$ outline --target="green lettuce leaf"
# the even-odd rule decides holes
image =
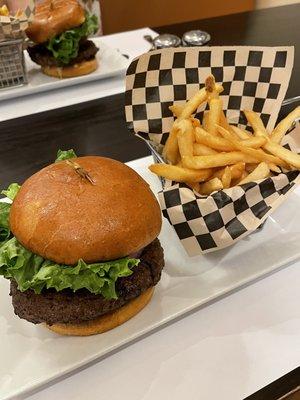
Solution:
[[[1,202],[0,205],[0,247],[1,245],[1,243],[5,241],[9,238],[10,234],[9,223],[9,215],[11,204]]]
[[[72,149],[64,151],[59,149],[57,153],[56,159],[55,162],[59,162],[60,161],[69,159],[73,158],[77,158],[77,156],[74,150]]]
[[[25,249],[14,237],[0,246],[0,274],[8,279],[12,278],[17,282],[19,291],[24,291],[31,289],[38,294],[44,289],[48,289],[52,288],[58,291],[69,288],[75,292],[80,289],[86,289],[92,293],[97,294],[102,294],[105,298],[112,299],[116,299],[117,295],[115,287],[115,283],[118,278],[128,276],[132,274],[132,268],[140,263],[138,259],[125,258],[108,262],[88,264],[81,260],[74,266],[60,265],[36,255]]]
[[[13,201],[20,188],[20,185],[16,183],[13,183],[9,185],[9,186],[6,190],[2,190],[1,193],[2,194],[3,194],[8,198]]]
[[[98,18],[94,15],[90,15],[86,14],[86,18],[84,23],[80,26],[66,31],[61,34],[56,36],[49,40],[47,45],[47,49],[51,51],[53,56],[62,64],[68,64],[70,60],[77,57],[79,48],[80,41],[84,38],[86,38],[90,35],[96,33],[98,29]]]
[[[0,245],[7,240],[10,236],[9,220],[9,216],[11,205],[10,203],[2,203],[1,201],[0,206]],[[13,183],[5,190],[1,191],[1,194],[3,194],[9,198],[10,200],[14,200],[14,199],[20,188],[20,187],[17,183]]]

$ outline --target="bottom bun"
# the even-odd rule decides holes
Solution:
[[[51,330],[61,335],[80,336],[86,336],[103,333],[117,327],[130,319],[140,312],[148,303],[151,299],[154,292],[154,287],[151,287],[139,296],[115,311],[104,315],[98,318],[88,321],[75,324],[61,324],[45,325]]]
[[[42,72],[47,75],[52,77],[56,77],[61,79],[75,77],[89,74],[96,70],[98,67],[98,63],[96,59],[95,58],[93,59],[88,61],[84,61],[80,63],[69,66],[63,67],[56,67],[52,66],[42,67]]]

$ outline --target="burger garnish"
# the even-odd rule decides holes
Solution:
[[[33,21],[26,31],[27,35],[36,45],[28,47],[28,52],[32,60],[41,66],[43,72],[51,76],[64,77],[83,75],[94,71],[97,67],[95,56],[98,51],[98,49],[93,42],[87,39],[91,35],[95,34],[98,30],[98,20],[96,16],[88,14],[76,0],[44,0],[36,6],[35,16]]]
[[[127,309],[124,321],[118,317],[118,321],[123,322],[138,312],[150,299],[150,291],[158,281],[164,264],[161,246],[156,238],[161,228],[161,215],[156,199],[145,182],[131,169],[116,161],[99,157],[87,157],[77,158],[73,151],[64,152],[59,151],[56,162],[40,171],[27,180],[21,187],[15,183],[2,193],[11,200],[12,204],[0,203],[0,274],[11,281],[11,292],[16,315],[35,323],[44,322],[61,333],[82,335],[101,332],[112,328],[116,323],[104,329],[99,318],[108,318],[108,314],[123,313],[123,306]],[[87,330],[86,323],[93,324],[93,329]],[[60,324],[67,324],[63,332]]]

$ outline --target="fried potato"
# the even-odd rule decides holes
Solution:
[[[183,104],[174,104],[169,108],[176,118],[171,130],[163,151],[163,155],[170,164],[153,164],[148,168],[157,175],[176,182],[183,182],[196,192],[205,195],[209,195],[214,191],[228,188],[249,182],[264,179],[270,175],[271,171],[275,173],[282,173],[281,168],[292,169],[300,169],[300,155],[296,154],[280,145],[282,139],[293,122],[300,117],[300,107],[298,107],[276,126],[272,133],[268,133],[259,114],[248,110],[244,111],[247,120],[253,129],[253,134],[249,131],[230,124],[227,120],[223,108],[222,99],[219,95],[223,90],[222,85],[216,84],[214,76],[208,76],[205,82],[205,87],[196,92],[192,98]],[[208,102],[209,110],[204,110],[202,123],[192,115],[204,102]]]
[[[264,135],[268,135],[268,134],[264,125],[259,115],[253,111],[249,111],[245,110],[244,113],[248,121],[252,127],[255,135],[259,135],[259,133]]]
[[[236,147],[231,140],[236,141],[238,139],[233,139],[229,132],[225,130],[228,134],[228,137],[224,138],[211,135],[202,128],[195,128],[195,136],[196,142],[207,146],[216,150],[223,151],[232,151],[236,150]],[[262,137],[253,137],[246,140],[240,142],[243,146],[257,148],[261,147],[266,143],[266,139]]]
[[[196,182],[198,183],[195,183],[187,182],[187,184],[190,188],[196,192],[198,192],[199,194],[200,188],[200,183]]]
[[[170,106],[169,105],[169,110],[178,118],[179,118],[183,110],[184,106],[185,105],[179,105],[175,104]]]
[[[300,106],[298,106],[281,121],[278,124],[273,131],[270,136],[272,142],[279,144],[292,124],[296,119],[300,118]]]
[[[184,157],[182,160],[183,164],[186,168],[197,169],[203,169],[219,167],[235,164],[239,162],[254,163],[258,163],[258,160],[245,154],[241,152],[235,151],[236,152],[220,153],[214,155],[202,156]]]
[[[216,125],[219,124],[221,114],[222,110],[222,100],[220,99],[215,98],[210,100],[209,105],[210,108],[208,113],[207,126],[207,131],[213,135],[218,136]]]
[[[201,124],[199,119],[197,118],[190,118],[190,122],[191,121],[194,128],[201,127]]]
[[[163,156],[165,159],[173,164],[176,164],[179,154],[178,139],[177,137],[178,133],[178,129],[176,125],[176,120],[171,130],[163,150]]]
[[[219,153],[215,150],[203,144],[198,143],[194,143],[194,150],[193,155],[198,156],[207,155],[211,155]]]
[[[197,109],[201,104],[207,100],[207,94],[206,89],[205,87],[201,89],[185,104],[180,116],[179,119],[186,119],[190,117]],[[219,94],[220,93],[224,90],[222,86],[217,84],[216,86],[216,90]]]
[[[194,129],[191,120],[183,120],[179,122],[177,126],[178,128],[178,134],[177,136],[179,151],[182,158],[185,156],[193,156],[193,145],[195,140]]]
[[[221,180],[224,189],[231,187],[230,186],[232,177],[231,176],[231,171],[230,167],[226,166],[224,170],[222,175]]]
[[[239,182],[239,185],[267,178],[270,174],[270,170],[268,166],[265,162],[261,162],[250,174]]]
[[[4,6],[0,7],[0,16],[9,16],[9,10],[7,6],[6,5],[2,5]]]
[[[205,110],[203,114],[203,118],[202,122],[203,130],[204,128],[207,132],[208,121],[209,111],[207,110]]]
[[[265,145],[264,144],[264,149],[275,156],[279,157],[281,159],[286,163],[298,169],[300,169],[300,155],[289,150],[276,143],[275,143],[270,140],[269,139]],[[276,162],[275,163],[277,165],[281,165]],[[282,166],[286,168],[286,164]]]
[[[201,182],[205,181],[211,177],[212,173],[212,169],[192,170],[167,164],[154,164],[149,166],[149,170],[157,175],[173,181],[182,182]]]
[[[261,150],[258,150],[250,148],[244,145],[242,141],[233,141],[227,131],[223,128],[219,126],[219,131],[225,139],[226,139],[234,146],[236,150],[242,151],[243,153],[253,157],[254,158],[260,161],[269,162],[285,167],[286,163],[278,157],[274,157],[273,155],[269,154],[266,153]],[[248,142],[252,139],[247,139]],[[264,139],[267,140],[267,138]]]
[[[209,102],[211,99],[215,99],[219,97],[219,93],[216,86],[215,79],[213,75],[210,75],[206,78],[205,83],[205,87],[207,94],[207,98]]]
[[[218,178],[214,178],[200,185],[200,189],[199,190],[202,195],[209,195],[213,192],[215,191],[222,190],[223,189],[223,185],[220,179]]]
[[[240,139],[245,140],[253,137],[253,135],[249,132],[245,130],[239,128],[233,125],[230,125],[230,127],[236,134]],[[222,124],[220,124],[222,127],[226,129]]]
[[[239,162],[230,166],[231,174],[231,176],[232,180],[236,180],[241,178],[245,170],[245,165],[247,165],[243,162]]]
[[[209,133],[203,129],[201,128],[196,128],[195,131],[195,138],[197,143],[203,144],[207,146],[216,150],[223,151],[230,151],[234,150],[234,148],[231,143],[227,141],[227,140],[217,136],[214,136]]]

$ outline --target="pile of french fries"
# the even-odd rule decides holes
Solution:
[[[280,144],[287,131],[296,119],[300,117],[300,107],[298,107],[279,123],[271,133],[267,131],[259,115],[252,111],[244,111],[246,118],[253,129],[253,133],[230,124],[226,119],[223,109],[223,104],[220,95],[223,90],[222,85],[217,84],[213,76],[209,76],[205,82],[205,87],[200,90],[188,101],[183,105],[174,105],[169,108],[177,118],[172,127],[163,151],[163,156],[168,164],[153,164],[148,168],[154,173],[169,180],[185,183],[200,195],[210,195],[212,192],[263,179],[280,172],[293,169],[300,169],[300,155],[285,148]],[[208,102],[209,109],[205,111],[202,122],[192,116],[204,102]]]
[[[7,6],[8,5],[2,5],[4,6],[0,7],[0,16],[10,16],[10,12]],[[20,9],[19,8],[13,17],[15,18],[26,17],[25,12]]]

